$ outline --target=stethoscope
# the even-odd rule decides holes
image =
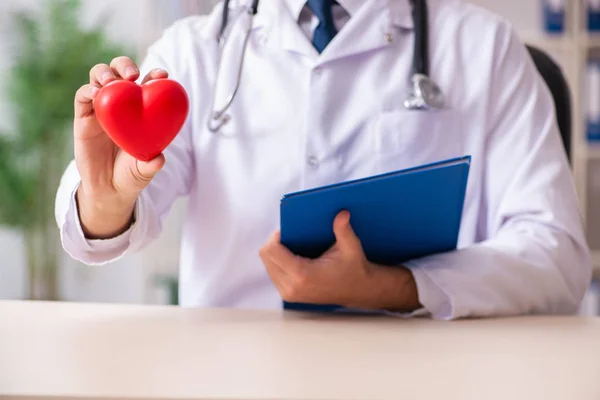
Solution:
[[[443,109],[445,105],[445,99],[442,90],[429,76],[428,51],[428,12],[426,0],[411,0],[413,7],[413,17],[415,32],[414,50],[411,80],[411,90],[404,103],[404,107],[409,110],[434,110]],[[244,28],[243,44],[234,88],[226,99],[223,106],[218,108],[215,105],[218,89],[216,83],[214,90],[210,117],[208,123],[208,129],[215,134],[232,119],[228,112],[239,90],[245,58],[245,54],[252,29],[253,18],[258,12],[259,0],[252,0],[249,6],[243,6],[238,15]],[[226,30],[229,24],[230,0],[224,0],[221,24],[218,37],[221,59],[227,40]],[[217,82],[223,69],[221,60],[219,60],[217,72]]]

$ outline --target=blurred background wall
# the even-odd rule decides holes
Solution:
[[[185,200],[180,200],[166,221],[163,235],[152,247],[138,254],[128,256],[116,263],[94,268],[83,266],[63,256],[59,273],[59,286],[61,299],[69,301],[117,302],[132,303],[165,303],[170,301],[168,286],[158,283],[162,277],[176,277],[177,271],[180,231]],[[82,0],[83,6],[79,16],[83,24],[91,24],[102,15],[109,15],[106,33],[111,40],[131,46],[141,60],[147,46],[159,37],[162,31],[175,20],[186,15],[206,13],[214,6],[216,0]],[[0,298],[18,299],[27,297],[27,273],[23,235],[17,230],[0,227]],[[524,39],[544,37],[543,28],[542,0],[469,0],[509,19]],[[9,68],[14,55],[19,49],[15,48],[10,25],[6,19],[11,11],[22,9],[35,14],[48,0],[0,0],[0,79]],[[572,66],[565,64],[573,54],[563,51],[562,43],[568,48],[568,42],[562,42],[558,39],[550,39],[549,51],[570,72]],[[2,88],[4,78],[0,80],[0,132],[10,128],[11,120]]]

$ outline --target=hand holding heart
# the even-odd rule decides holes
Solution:
[[[133,82],[141,76],[139,70],[133,61],[126,57],[117,57],[108,65],[99,63],[90,70],[90,82],[79,89],[75,96],[74,145],[75,161],[82,180],[76,195],[82,228],[87,237],[100,239],[114,237],[128,229],[132,221],[134,206],[139,195],[165,163],[162,152],[177,134],[187,115],[187,98],[182,88],[168,78],[168,72],[160,69],[153,70],[144,78],[141,86]]]

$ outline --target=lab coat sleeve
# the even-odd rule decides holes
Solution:
[[[55,214],[64,250],[74,259],[89,265],[99,265],[114,261],[122,257],[127,253],[139,250],[158,237],[162,229],[162,222],[176,198],[187,194],[192,180],[192,165],[193,161],[189,118],[180,133],[164,152],[166,162],[163,168],[139,197],[135,206],[135,221],[128,231],[118,237],[106,240],[86,240],[79,220],[75,194],[80,183],[80,176],[74,161],[67,168],[62,178],[56,198]],[[151,69],[162,68],[168,71],[173,79],[180,80],[185,77],[179,66],[167,61],[169,57],[168,41],[164,38],[152,46],[140,68],[142,79]]]
[[[543,314],[576,313],[591,281],[591,261],[583,230],[577,197],[570,169],[562,145],[554,113],[554,103],[548,88],[536,69],[525,48],[510,29],[506,27],[506,35],[500,35],[492,82],[488,90],[488,126],[484,159],[476,161],[484,164],[482,206],[478,227],[486,239],[453,252],[427,257],[407,263],[415,278],[421,303],[435,319],[447,320],[468,317],[505,316],[529,313]]]

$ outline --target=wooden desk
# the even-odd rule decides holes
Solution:
[[[572,318],[533,318],[447,322],[371,317],[333,317],[258,311],[204,310],[131,306],[0,302],[0,397],[16,397],[28,399],[317,399],[557,399],[600,400],[600,320]]]

